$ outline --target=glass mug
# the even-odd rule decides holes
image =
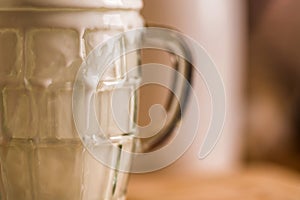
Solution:
[[[16,0],[12,1],[1,1],[0,6],[0,150],[1,167],[0,176],[0,200],[50,200],[54,199],[65,200],[78,200],[125,199],[128,174],[106,167],[99,162],[87,151],[79,137],[74,124],[72,113],[72,100],[73,84],[78,70],[82,62],[96,45],[118,33],[143,26],[143,20],[139,13],[142,4],[141,0],[124,0],[120,1],[102,0],[91,0],[78,2],[70,0]],[[112,142],[128,151],[134,151],[135,147],[140,141],[135,140],[130,134],[118,131],[110,121],[110,110],[99,112],[99,120],[103,122],[108,136],[117,136],[121,138]],[[178,102],[171,96],[168,101],[170,105],[168,111],[172,116],[160,132],[149,139],[143,139],[140,143],[144,151],[154,146],[172,130],[181,113]],[[125,56],[125,61],[115,63],[111,70],[105,74],[105,81],[117,82],[132,66],[137,66],[141,59],[138,51]],[[107,109],[110,98],[111,87],[102,86],[99,90],[98,97],[102,100],[99,106],[99,110]],[[176,62],[176,69],[189,79],[191,66],[185,62]],[[116,156],[116,152],[105,149],[108,157],[127,163],[130,169],[130,160],[122,160],[121,155]],[[137,105],[138,95],[134,100],[128,117],[136,116],[138,112]],[[124,87],[119,87],[119,91],[128,92],[128,83],[124,83]],[[185,88],[178,86],[180,90],[184,93]]]

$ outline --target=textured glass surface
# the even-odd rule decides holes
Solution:
[[[119,32],[132,28],[142,26],[143,22],[137,10],[101,10],[97,11],[79,10],[32,10],[12,11],[0,11],[0,161],[1,166],[0,177],[0,200],[84,200],[123,199],[126,189],[127,175],[108,168],[96,161],[85,149],[77,135],[72,116],[72,88],[76,73],[82,61],[93,48],[100,42]],[[134,148],[134,142],[129,133],[134,131],[129,120],[130,116],[124,117],[124,123],[127,127],[128,133],[120,132],[111,120],[109,104],[113,87],[108,88],[104,85],[98,91],[98,114],[101,125],[105,124],[106,132],[108,137],[114,136],[114,143],[125,150],[130,151]],[[117,81],[128,69],[128,63],[132,66],[138,62],[137,54],[131,54],[124,62],[118,61],[111,70],[107,72],[106,79]],[[103,145],[103,149],[111,159],[112,163],[117,166],[119,161],[128,163],[129,168],[130,160],[122,160],[122,156],[119,151],[115,152],[107,145]],[[118,93],[131,94],[133,87],[118,88]],[[136,111],[130,108],[132,117]],[[137,102],[133,99],[133,105]]]

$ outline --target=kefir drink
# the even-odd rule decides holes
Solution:
[[[76,131],[72,114],[72,91],[76,74],[82,62],[97,44],[123,31],[143,26],[143,21],[139,13],[142,4],[142,0],[90,0],[84,1],[62,0],[15,0],[0,2],[0,162],[1,166],[0,177],[0,200],[84,200],[125,199],[127,174],[108,168],[93,158],[83,145]],[[130,124],[136,113],[136,98],[131,99],[128,119],[124,118],[124,123],[128,123],[128,132],[120,131],[114,123],[110,107],[110,103],[113,91],[125,95],[131,95],[136,82],[124,83],[124,87],[118,83],[127,71],[138,64],[139,57],[138,53],[132,53],[119,61],[115,62],[111,69],[107,72],[97,91],[96,100],[100,102],[96,105],[97,117],[111,142],[123,150],[133,151],[135,144],[133,137],[134,126]],[[108,145],[103,144],[103,150],[111,160],[111,164],[117,168],[120,161],[130,164],[130,160],[122,159],[121,151],[114,150]]]

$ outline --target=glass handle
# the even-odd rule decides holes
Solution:
[[[183,81],[180,77],[174,76],[174,79],[172,83],[172,88],[173,92],[177,94],[177,98],[173,95],[169,95],[167,101],[166,106],[167,118],[165,122],[163,127],[156,133],[151,133],[151,129],[143,129],[143,135],[154,135],[147,138],[141,138],[141,147],[143,152],[148,151],[156,147],[166,139],[169,137],[184,113],[189,94],[189,87],[185,84],[185,81],[192,82],[192,65],[183,58],[189,58],[191,61],[191,53],[184,40],[180,34],[172,34],[172,32],[163,32],[152,31],[150,29],[142,35],[142,46],[151,47],[154,49],[160,49],[168,52],[172,55],[176,57],[174,64],[174,69],[183,76],[187,80]],[[176,52],[176,55],[170,52]],[[162,33],[167,33],[165,35]]]
[[[82,64],[77,74],[73,89],[73,99],[72,103],[73,115],[77,132],[84,145],[87,149],[96,159],[109,168],[110,174],[107,181],[105,199],[117,199],[125,193],[126,189],[127,176],[123,173],[132,172],[131,160],[134,156],[133,153],[136,142],[134,138],[135,128],[134,120],[129,120],[136,111],[136,104],[129,104],[130,96],[139,83],[140,77],[139,70],[128,73],[116,81],[109,81],[105,82],[104,75],[106,71],[116,59],[126,55],[126,53],[148,48],[159,49],[169,52],[173,52],[178,58],[175,67],[182,76],[175,76],[172,86],[172,92],[176,94],[177,98],[171,97],[168,100],[168,105],[167,112],[170,117],[166,120],[164,127],[154,136],[146,139],[141,139],[141,147],[144,152],[154,147],[166,138],[176,126],[184,110],[188,95],[188,86],[185,84],[187,80],[191,81],[192,73],[192,69],[191,64],[178,57],[185,58],[191,61],[191,54],[184,40],[179,33],[165,29],[150,28],[144,29],[143,28],[125,32],[110,39],[96,47]],[[106,87],[103,98],[95,98],[99,85]],[[96,104],[101,106],[98,111],[103,114],[103,119],[102,124],[98,123]],[[148,132],[146,128],[146,134],[154,135],[152,131]],[[129,145],[126,150],[124,140],[129,141],[125,144]],[[118,98],[119,93],[124,95]],[[128,112],[129,116],[125,115]]]
[[[172,163],[191,143],[197,131],[198,113],[197,103],[190,85],[192,78],[192,62],[196,70],[201,70],[196,66],[204,66],[203,76],[210,92],[213,106],[212,121],[205,140],[198,157],[203,158],[211,151],[219,137],[224,123],[225,115],[225,91],[222,80],[213,63],[204,50],[189,38],[175,31],[161,28],[141,28],[127,31],[115,36],[96,47],[82,64],[77,74],[73,89],[72,109],[77,132],[84,145],[94,158],[106,166],[112,175],[107,177],[105,189],[107,193],[104,199],[123,199],[126,191],[127,175],[122,178],[123,174],[149,172],[159,169]],[[137,110],[136,95],[136,89],[142,86],[140,72],[141,67],[135,67],[123,76],[117,76],[116,81],[105,82],[104,76],[107,69],[114,67],[113,63],[131,52],[135,52],[144,49],[157,49],[169,52],[178,57],[175,65],[173,85],[170,90],[176,95],[169,98],[166,111],[168,116],[162,129],[156,132],[154,136],[141,139],[141,144],[138,140],[143,136],[150,136],[155,133],[151,129],[138,132],[135,120],[135,114]],[[177,122],[181,119],[187,104],[189,93],[191,97],[189,103],[191,107],[191,113],[196,115],[185,115],[194,117],[191,126],[194,131],[187,131],[183,134],[179,134],[174,137],[175,145],[166,145],[157,151],[148,152],[159,145],[176,128]],[[106,84],[106,90],[102,90],[106,95],[96,103],[102,107],[98,109],[103,115],[103,120],[98,123],[95,103],[98,86],[102,86]],[[154,71],[153,77],[165,78],[160,71]],[[135,146],[140,146],[143,153],[135,152]],[[163,159],[156,162],[156,156],[160,156],[162,151]],[[124,139],[128,141],[129,147],[125,149]],[[116,96],[120,91],[121,97]],[[175,155],[169,156],[171,151]],[[104,124],[104,129],[99,126]],[[185,119],[181,123],[184,125]]]

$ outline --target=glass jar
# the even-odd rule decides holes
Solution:
[[[90,51],[99,43],[116,34],[130,29],[143,26],[143,20],[139,13],[142,4],[142,0],[89,0],[85,1],[61,0],[17,0],[11,1],[5,0],[0,3],[0,153],[1,165],[0,180],[1,200],[39,200],[43,199],[78,200],[125,199],[127,174],[115,171],[106,167],[94,159],[83,146],[76,132],[72,116],[72,89],[77,70]],[[113,71],[107,74],[109,79],[118,79],[124,66],[117,62]],[[132,137],[122,141],[123,148],[130,150],[134,147]],[[138,62],[138,54],[133,54],[127,62]],[[110,91],[104,89],[101,93],[104,99]],[[107,151],[108,156],[112,156],[113,152]]]

